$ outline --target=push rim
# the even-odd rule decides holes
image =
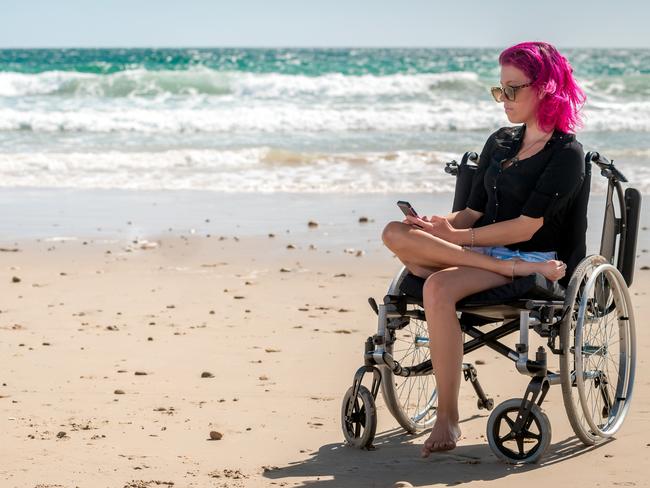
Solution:
[[[627,287],[621,274],[613,265],[606,263],[596,268],[585,286],[579,305],[575,338],[574,354],[576,375],[575,380],[585,421],[593,432],[602,437],[610,437],[620,428],[629,408],[633,388],[635,369],[635,347],[634,318]]]

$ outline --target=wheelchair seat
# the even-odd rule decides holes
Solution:
[[[519,316],[519,311],[526,308],[526,301],[533,300],[563,301],[565,296],[565,288],[557,282],[553,282],[547,279],[542,275],[537,273],[518,278],[510,283],[471,295],[458,302],[457,311],[497,319],[514,318]],[[408,272],[400,284],[400,291],[406,295],[410,302],[422,305],[424,279]]]

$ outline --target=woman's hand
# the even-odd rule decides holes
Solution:
[[[423,216],[420,218],[408,215],[403,222],[404,223],[419,227],[426,232],[437,237],[450,242],[456,243],[455,239],[458,231],[452,227],[448,220],[444,217],[436,216],[431,216],[430,218]]]

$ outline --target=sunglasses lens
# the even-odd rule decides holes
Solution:
[[[501,88],[499,87],[492,87],[491,89],[491,93],[496,102],[502,102],[502,96],[503,92]]]
[[[508,86],[505,86],[503,90],[505,97],[510,101],[514,101],[515,95],[515,91],[512,87]]]

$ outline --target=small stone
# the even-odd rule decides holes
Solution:
[[[318,227],[319,224],[315,221],[310,220],[308,223],[308,227],[313,228]]]
[[[274,238],[275,236],[275,234],[271,233],[269,233],[268,236],[270,238]]]
[[[134,374],[134,375],[139,376],[143,376],[148,374],[147,372],[141,371],[136,371]]]
[[[269,379],[268,376],[264,375],[260,375],[258,378],[259,380],[264,381],[268,380]]]
[[[273,353],[280,352],[280,349],[268,348],[267,349],[266,347],[265,352],[269,353]]]
[[[211,440],[221,440],[223,436],[223,434],[217,431],[210,431],[210,433],[209,435]]]
[[[295,245],[291,244],[289,244],[285,247],[288,249],[296,249]]]
[[[360,218],[359,216],[358,222],[361,223],[368,223],[369,219],[367,217],[363,216],[361,216]]]
[[[284,267],[280,269],[280,272],[290,272],[291,270],[287,268],[284,268]]]
[[[57,438],[63,438],[67,436],[66,432],[62,431],[61,431],[57,433]]]
[[[13,276],[12,279],[12,283],[17,283],[21,282],[21,279],[19,277],[15,276]]]
[[[124,391],[120,389],[116,389],[115,391],[114,389],[114,394],[118,395],[122,395],[126,393]]]
[[[215,376],[210,372],[205,371],[201,373],[201,378],[212,378]]]
[[[478,358],[475,362],[476,365],[482,365],[486,364],[485,360],[479,359]]]
[[[644,265],[646,266],[641,266],[641,268],[639,269],[644,270],[650,270],[650,266]]]

